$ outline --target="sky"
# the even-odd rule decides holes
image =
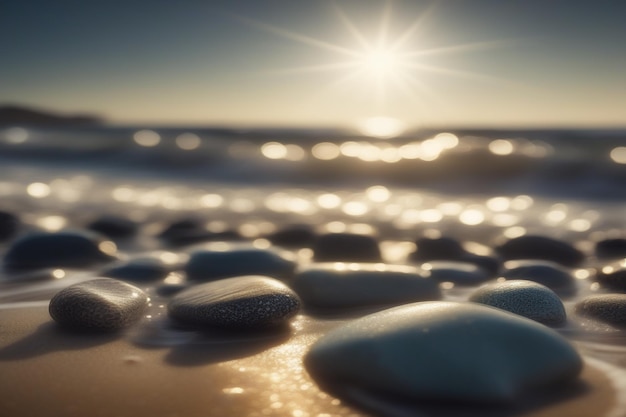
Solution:
[[[98,114],[114,124],[351,127],[374,117],[390,117],[412,127],[453,126],[509,127],[626,127],[626,2],[618,0],[449,0],[431,1],[409,0],[193,0],[165,1],[3,0],[0,4],[0,103],[33,106],[63,112],[88,112]]]

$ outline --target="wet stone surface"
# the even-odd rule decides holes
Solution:
[[[314,260],[318,262],[382,262],[380,249],[377,241],[373,236],[347,233],[329,233],[318,237],[313,246]]]
[[[447,261],[431,261],[421,266],[425,269],[430,272],[430,279],[440,282],[450,282],[462,286],[472,286],[477,285],[486,281],[490,278],[486,271],[475,264],[463,262]]]
[[[626,259],[614,262],[613,262],[600,268],[596,271],[596,279],[601,286],[610,290],[620,292],[626,292]]]
[[[100,278],[72,285],[58,292],[51,300],[49,306],[49,312],[52,318],[60,325],[71,330],[84,331],[117,331],[129,326],[141,318],[148,305],[148,298],[142,290],[136,287],[118,280],[107,278]]]
[[[602,294],[589,296],[576,303],[575,308],[576,313],[582,316],[603,322],[616,327],[626,328],[626,294]]]
[[[511,280],[527,280],[536,282],[543,285],[564,296],[570,296],[576,293],[577,289],[575,280],[570,271],[557,263],[549,261],[528,259],[524,260],[517,260],[505,262],[502,276]]]
[[[512,280],[484,285],[473,292],[469,297],[469,301],[496,307],[550,326],[559,326],[564,324],[567,318],[564,306],[559,296],[547,287],[532,281],[520,280]]]
[[[168,304],[168,313],[171,318],[178,322],[203,328],[216,328],[228,330],[246,330],[282,326],[298,313],[301,303],[297,295],[283,283],[272,278],[260,276],[242,276],[193,286],[175,295]]]
[[[117,265],[113,265],[101,272],[102,276],[130,281],[141,282],[155,281],[165,278],[170,272],[170,268],[158,259],[150,258],[141,258],[128,261]]]
[[[626,258],[626,238],[614,238],[612,239],[608,239],[602,240],[596,243],[595,248],[595,255],[600,259],[609,259]]]
[[[496,249],[504,259],[508,260],[517,259],[532,259],[552,261],[568,267],[575,267],[580,265],[584,259],[584,254],[573,246],[565,241],[554,239],[549,237],[533,235],[526,235],[511,239],[500,245]]]
[[[93,231],[100,233],[105,236],[115,239],[129,238],[137,233],[138,229],[138,225],[134,222],[123,217],[107,215],[99,218],[87,225],[87,228]]]

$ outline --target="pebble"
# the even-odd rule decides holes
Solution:
[[[172,223],[166,227],[163,231],[159,233],[158,237],[166,241],[172,245],[186,245],[194,243],[209,241],[224,241],[237,240],[241,239],[241,235],[237,232],[232,230],[226,230],[218,232],[213,232],[206,229],[205,225],[201,221],[194,219],[183,219]]]
[[[569,270],[557,263],[549,261],[528,259],[520,260],[508,261],[504,263],[504,268],[502,275],[504,278],[512,280],[527,280],[536,282],[545,286],[562,295],[572,295],[577,291],[576,281]]]
[[[622,238],[616,238],[612,239],[607,239],[597,242],[595,246],[595,254],[598,259],[607,259],[626,258],[626,239]]]
[[[626,292],[626,258],[619,261],[613,262],[600,268],[596,272],[596,278],[602,287],[619,292]]]
[[[365,263],[359,264],[331,263],[319,263],[308,266],[297,272],[292,283],[292,287],[298,294],[307,307],[326,308],[345,308],[384,305],[395,305],[410,302],[441,299],[441,295],[438,283],[426,277],[424,271],[417,268],[408,266]]]
[[[104,240],[101,236],[91,232],[67,232],[45,233],[35,233],[21,237],[13,243],[7,252],[4,259],[5,269],[11,270],[35,269],[53,267],[69,267],[80,268],[92,266],[97,263],[115,260],[116,246],[112,242]]]
[[[148,305],[149,299],[143,291],[136,287],[118,280],[107,278],[100,278],[72,285],[58,292],[51,300],[49,306],[49,313],[54,320],[64,327],[76,330],[105,331],[116,331],[129,326],[140,319]]]
[[[313,245],[314,260],[318,262],[381,262],[381,252],[377,240],[373,237],[368,235],[345,233],[330,233],[319,236]]]
[[[280,281],[265,276],[241,276],[193,286],[175,295],[168,304],[168,313],[171,318],[182,323],[203,327],[211,327],[234,330],[243,329],[256,329],[279,326],[284,324],[298,313],[301,303],[297,295],[288,287]]]
[[[422,265],[422,268],[430,272],[430,278],[438,282],[451,282],[457,285],[476,285],[487,281],[490,277],[484,269],[476,265],[471,263],[451,261],[432,261]]]
[[[139,258],[117,265],[115,265],[105,270],[100,274],[103,276],[125,280],[142,282],[159,280],[165,278],[170,272],[170,268],[158,259],[150,258]]]
[[[0,241],[6,240],[12,238],[17,232],[20,226],[20,222],[18,218],[14,215],[8,212],[4,211],[0,211]]]
[[[317,237],[311,226],[305,225],[290,225],[267,236],[267,238],[272,244],[290,248],[307,247],[312,245]]]
[[[116,216],[106,215],[90,223],[87,227],[89,229],[102,234],[112,239],[121,238],[127,238],[136,234],[138,228],[136,223],[126,218]]]
[[[470,295],[469,301],[496,307],[550,326],[560,326],[566,322],[566,314],[564,306],[558,295],[547,287],[536,282],[524,280],[512,280],[485,285],[479,288]]]
[[[245,248],[247,249],[234,249],[226,251],[200,251],[193,253],[185,267],[185,271],[188,279],[205,281],[247,275],[264,275],[276,278],[288,278],[292,276],[295,269],[295,262],[287,259],[275,251],[267,249]]]
[[[578,302],[575,306],[575,312],[580,315],[600,321],[616,327],[626,327],[626,294],[602,294],[589,296]]]
[[[496,249],[505,260],[516,259],[534,259],[552,261],[568,267],[575,267],[580,265],[584,260],[584,254],[580,251],[568,243],[563,241],[543,236],[531,235],[524,235],[507,241],[496,248]]]
[[[535,389],[548,389],[576,378],[582,370],[582,359],[573,346],[555,331],[536,322],[505,311],[477,304],[445,302],[422,302],[397,307],[370,315],[338,327],[319,339],[305,356],[305,365],[314,378],[325,388],[350,397],[355,391],[363,394],[350,399],[354,401],[377,394],[385,394],[415,402],[425,400],[471,403],[494,403],[513,402],[520,395]]]

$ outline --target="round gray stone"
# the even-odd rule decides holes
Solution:
[[[258,276],[244,276],[220,280],[194,286],[180,292],[171,299],[168,305],[168,313],[171,318],[182,323],[203,327],[213,327],[225,329],[251,329],[281,326],[298,313],[301,303],[298,297],[293,291],[280,281],[268,277]]]
[[[532,281],[522,280],[511,280],[486,285],[479,288],[469,296],[469,301],[499,308],[547,325],[556,326],[564,324],[566,320],[566,314],[564,306],[557,294],[545,286]]]
[[[580,315],[600,321],[616,327],[626,327],[626,294],[603,294],[597,295],[589,296],[578,302],[575,307],[575,312]]]
[[[549,261],[532,259],[527,259],[523,260],[514,260],[505,262],[502,276],[511,280],[527,280],[536,282],[545,286],[562,295],[573,295],[576,291],[576,281],[568,269],[557,263]]]
[[[513,402],[518,395],[534,389],[547,389],[576,378],[582,370],[582,359],[573,346],[555,331],[534,321],[494,308],[477,304],[444,302],[423,302],[396,307],[364,317],[334,329],[316,342],[305,357],[305,364],[309,372],[325,387],[341,396],[357,391],[364,395],[350,398],[354,401],[369,395],[386,394],[412,401],[432,400],[483,403]]]
[[[49,313],[54,320],[64,327],[76,330],[107,331],[115,331],[127,327],[140,319],[148,304],[149,300],[147,296],[141,289],[118,280],[107,278],[100,278],[72,285],[60,291],[51,300],[49,306]]]
[[[625,259],[607,264],[596,270],[596,278],[602,287],[609,289],[616,292],[626,292],[626,257]]]
[[[234,249],[226,251],[201,251],[193,253],[185,267],[187,278],[191,280],[207,281],[225,278],[249,275],[261,275],[279,278],[288,278],[292,276],[295,269],[295,262],[287,259],[276,251],[252,248]]]
[[[295,276],[292,285],[306,306],[322,308],[348,308],[381,305],[392,305],[410,302],[441,299],[441,295],[438,283],[426,277],[428,274],[417,268],[408,266],[364,263],[360,264],[328,263],[320,263],[311,265],[298,271]]]
[[[496,249],[504,259],[540,259],[555,262],[568,267],[575,267],[580,265],[584,260],[584,254],[578,249],[566,242],[556,239],[544,236],[530,235],[525,235],[508,240]]]
[[[451,282],[458,285],[464,286],[470,286],[482,283],[489,279],[487,272],[482,268],[472,263],[449,261],[431,261],[421,266],[425,269],[430,272],[430,278],[438,282]]]

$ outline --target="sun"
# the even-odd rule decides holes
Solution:
[[[383,76],[388,75],[399,69],[400,56],[389,49],[380,48],[364,53],[362,59],[361,64],[364,69],[373,75],[378,76]]]

